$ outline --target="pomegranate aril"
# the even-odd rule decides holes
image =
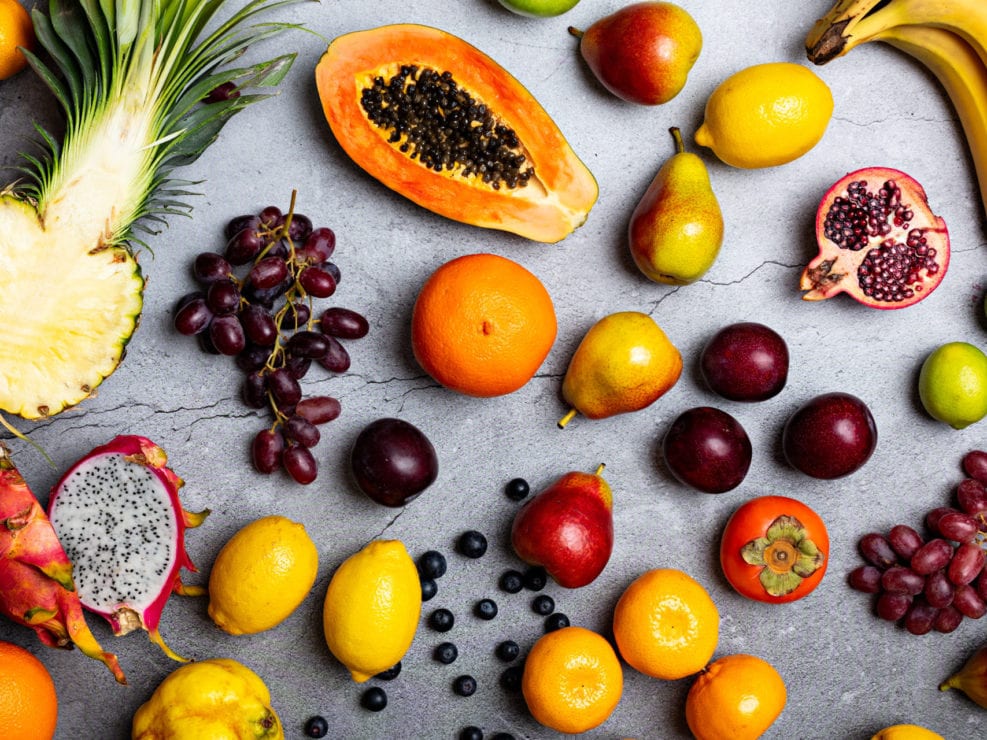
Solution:
[[[949,580],[944,571],[940,570],[928,575],[925,580],[925,585],[923,591],[924,598],[929,604],[937,608],[942,608],[947,606],[952,603],[955,589],[954,584]]]
[[[885,536],[878,533],[869,533],[860,538],[858,545],[860,552],[866,561],[880,569],[886,569],[897,562],[897,556]]]
[[[274,345],[278,337],[278,329],[273,317],[268,310],[259,305],[249,304],[241,311],[240,318],[246,336],[253,344],[263,347],[270,347]]]
[[[295,408],[295,413],[314,424],[322,424],[336,419],[341,411],[341,405],[338,399],[328,396],[312,396],[299,401]]]
[[[882,619],[889,621],[897,621],[906,615],[913,601],[913,597],[907,594],[882,592],[877,599],[875,607],[877,615]]]
[[[322,334],[314,331],[305,330],[296,332],[287,342],[287,350],[293,355],[310,359],[318,359],[325,356],[329,350],[329,338]]]
[[[225,316],[216,316],[210,324],[208,333],[212,344],[220,354],[231,356],[237,355],[245,348],[246,340],[241,324],[235,314]]]
[[[266,429],[257,433],[252,443],[251,454],[253,465],[257,471],[266,474],[272,473],[281,466],[283,452],[285,445],[283,436],[279,430]]]
[[[321,435],[316,425],[301,416],[297,414],[297,405],[296,408],[296,413],[287,419],[284,425],[283,430],[285,437],[307,448],[312,448],[316,446],[320,439]]]
[[[884,571],[881,578],[881,586],[884,591],[894,593],[905,593],[913,596],[922,592],[925,584],[925,577],[903,566],[895,565]]]
[[[938,610],[920,599],[915,599],[905,615],[903,625],[908,632],[915,635],[921,635],[926,634],[932,630],[938,611]]]
[[[901,559],[907,562],[924,543],[923,537],[914,529],[906,525],[897,525],[892,527],[887,536],[887,540],[894,551]]]
[[[193,263],[193,277],[203,285],[208,285],[219,280],[229,279],[232,273],[232,266],[223,256],[213,252],[203,252],[196,257]]]
[[[288,266],[281,257],[273,256],[266,256],[256,262],[248,274],[248,279],[251,284],[262,290],[271,288],[280,284],[289,274]]]
[[[336,289],[336,281],[330,273],[318,266],[310,266],[303,269],[299,276],[298,281],[302,288],[310,295],[319,298],[326,298],[332,296]]]
[[[848,582],[851,587],[858,591],[866,593],[877,593],[881,592],[882,571],[872,565],[863,565],[851,571],[848,575]]]
[[[259,372],[253,372],[247,374],[244,379],[242,387],[242,399],[247,406],[253,408],[263,408],[268,405],[267,386],[265,375]]]
[[[940,534],[947,539],[956,542],[962,543],[971,541],[979,530],[979,525],[977,520],[968,514],[961,512],[952,512],[944,515],[938,520],[937,527]]]
[[[954,607],[949,605],[940,608],[933,623],[933,629],[941,633],[949,633],[955,630],[962,622],[964,616]]]
[[[977,578],[984,569],[985,553],[977,543],[967,542],[957,547],[947,568],[946,575],[951,582],[958,586],[969,584]]]
[[[953,547],[946,539],[937,538],[931,540],[922,546],[913,556],[910,561],[910,566],[912,570],[921,575],[926,575],[946,567],[953,555]]]
[[[987,490],[982,482],[974,478],[968,478],[961,482],[957,487],[957,498],[959,505],[963,512],[974,517],[978,516],[987,515]]]
[[[301,484],[309,484],[317,478],[317,464],[310,450],[298,444],[288,445],[282,455],[282,464],[287,473],[297,482]]]
[[[320,327],[322,332],[327,335],[342,339],[356,339],[364,337],[369,331],[369,323],[365,317],[352,310],[340,307],[331,307],[324,312],[320,321]]]
[[[962,467],[965,473],[971,478],[975,479],[983,485],[987,486],[987,451],[977,450],[971,450],[965,454],[962,460]]]
[[[952,604],[960,613],[969,618],[974,619],[980,619],[987,611],[987,602],[979,596],[976,590],[968,584],[956,587]]]
[[[203,297],[196,297],[189,301],[176,312],[174,319],[174,326],[179,333],[186,336],[193,336],[207,329],[214,316]]]
[[[213,282],[208,288],[206,294],[206,302],[212,312],[218,316],[225,316],[235,313],[239,306],[241,297],[238,286],[230,279]]]
[[[302,392],[297,379],[286,368],[279,368],[268,374],[267,379],[267,385],[272,394],[279,405],[296,405],[301,398]]]

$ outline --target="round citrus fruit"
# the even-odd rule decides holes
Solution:
[[[376,540],[345,560],[332,576],[324,599],[323,623],[326,642],[333,655],[350,670],[354,682],[363,682],[397,664],[411,645],[418,625],[421,611],[421,587],[417,568],[402,542],[395,540]]]
[[[7,642],[0,642],[0,736],[8,740],[49,740],[54,736],[57,722],[57,699],[55,685],[49,673],[41,661],[25,649]]]
[[[802,156],[818,143],[825,132],[834,108],[833,96],[825,82],[805,66],[787,61],[754,65],[739,71],[725,79],[713,92],[707,102],[704,121],[695,134],[696,143],[710,148],[725,163],[740,168],[757,168],[781,165]]]
[[[274,627],[288,617],[301,603],[311,590],[317,575],[318,553],[304,526],[281,516],[267,516],[249,523],[232,536],[219,551],[211,569],[208,587],[209,599],[208,614],[220,628],[231,634],[254,634]]]
[[[569,626],[545,634],[534,643],[525,661],[522,679],[522,692],[530,712],[539,723],[558,732],[571,734],[584,732],[600,725],[611,715],[619,702],[623,687],[623,676],[619,660],[609,642],[596,632],[577,626]]]
[[[674,680],[697,673],[707,665],[717,647],[719,632],[719,613],[711,597],[701,584],[684,572],[667,568],[650,570],[637,577],[625,590],[617,602],[613,618],[614,635],[621,657],[637,671],[656,678]]]
[[[27,60],[19,48],[33,49],[35,38],[32,21],[26,9],[16,0],[0,0],[0,80],[7,79],[23,69],[27,64]]]
[[[897,724],[882,729],[872,736],[871,740],[944,740],[943,736],[939,734],[920,726],[912,724]]]
[[[919,395],[924,407],[932,417],[957,429],[962,429],[983,419],[987,414],[987,355],[977,347],[969,343],[956,341],[944,344],[932,352],[924,361],[919,374]]]
[[[772,665],[759,657],[743,654],[721,657],[708,666],[697,678],[689,690],[686,701],[686,717],[689,728],[697,740],[754,740],[762,735],[780,715],[786,703],[787,693],[783,679]]]
[[[516,262],[493,254],[480,253],[459,257],[440,266],[425,282],[414,305],[411,330],[413,355],[427,373],[443,386],[470,396],[491,397],[513,393],[530,380],[546,358],[556,338],[557,324],[553,303],[547,290],[535,275]]]

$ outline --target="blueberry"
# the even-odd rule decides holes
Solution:
[[[433,652],[433,656],[436,661],[445,664],[450,664],[455,661],[458,656],[458,650],[455,644],[448,642],[444,642],[435,647]]]
[[[496,654],[499,659],[505,662],[510,662],[516,659],[520,654],[520,646],[514,640],[506,640],[497,645]]]
[[[431,628],[439,632],[447,632],[453,627],[455,619],[451,611],[444,608],[438,608],[429,615],[428,623]]]
[[[523,674],[523,667],[515,665],[507,668],[502,672],[499,681],[501,687],[506,690],[512,692],[520,692]]]
[[[387,696],[385,690],[379,687],[370,687],[362,694],[360,702],[361,706],[369,711],[378,712],[384,709],[387,704]]]
[[[421,578],[420,580],[422,601],[428,601],[434,597],[437,594],[438,588],[436,581],[431,578]]]
[[[447,567],[446,559],[440,552],[433,550],[429,550],[422,554],[419,559],[417,565],[419,573],[422,578],[436,579],[441,577],[445,574]]]
[[[548,577],[545,569],[540,566],[533,566],[526,570],[523,576],[524,582],[524,586],[528,589],[534,591],[538,591],[542,589],[546,586]]]
[[[483,740],[483,733],[481,729],[475,726],[467,726],[461,730],[458,736],[458,740]]]
[[[453,682],[453,690],[457,695],[465,697],[473,695],[477,688],[477,682],[471,675],[459,675]]]
[[[475,530],[470,530],[463,533],[459,538],[457,542],[457,550],[464,556],[475,559],[483,556],[487,550],[487,539],[483,534]]]
[[[560,612],[555,612],[546,618],[544,627],[546,632],[549,632],[570,626],[570,620],[566,615]]]
[[[499,580],[499,585],[500,589],[508,593],[517,593],[521,591],[524,586],[524,578],[522,573],[516,570],[507,570],[501,576]]]
[[[395,679],[400,674],[402,667],[400,660],[399,662],[389,669],[386,670],[375,675],[375,678],[385,681],[389,681]]]
[[[531,604],[531,607],[534,612],[542,616],[546,616],[552,614],[555,609],[555,603],[551,596],[543,594],[534,598]]]
[[[505,488],[505,492],[508,498],[515,501],[519,501],[527,497],[530,492],[530,487],[527,481],[522,478],[514,478],[508,482]]]
[[[484,598],[475,603],[474,610],[474,614],[478,617],[485,620],[491,620],[495,618],[498,612],[497,604],[492,599]]]
[[[304,729],[306,737],[315,738],[320,738],[325,737],[328,731],[328,722],[324,716],[316,715],[309,718],[306,722]]]

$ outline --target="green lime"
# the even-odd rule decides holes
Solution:
[[[926,410],[932,417],[960,430],[987,417],[987,355],[977,347],[965,342],[951,342],[943,345],[932,352],[923,363],[919,378],[919,395]]]

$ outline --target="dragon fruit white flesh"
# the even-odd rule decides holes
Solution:
[[[165,644],[158,629],[163,607],[172,592],[190,596],[205,594],[204,588],[182,584],[180,569],[196,570],[184,547],[184,529],[200,525],[210,511],[193,514],[182,509],[178,493],[184,481],[166,466],[166,453],[148,438],[124,434],[89,453],[70,468],[52,490],[47,510],[51,523],[74,567],[75,583],[82,606],[105,617],[117,636],[143,627],[152,641],[174,660],[185,661]]]

